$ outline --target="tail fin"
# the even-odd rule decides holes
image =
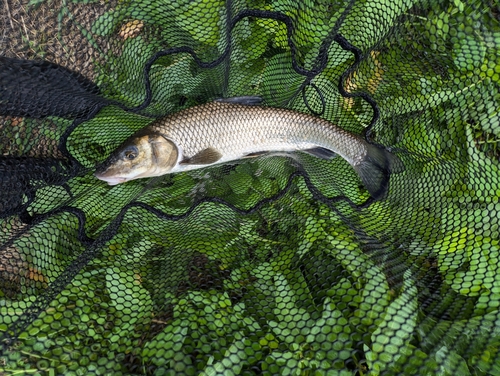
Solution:
[[[395,155],[384,149],[374,145],[369,144],[365,158],[353,167],[359,176],[362,182],[374,200],[380,200],[386,197],[389,187],[389,181],[392,173],[398,173],[404,171],[404,166],[400,159]]]

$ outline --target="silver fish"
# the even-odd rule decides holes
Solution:
[[[402,171],[403,166],[399,158],[387,150],[368,143],[360,137],[348,132],[321,118],[307,114],[287,109],[248,105],[244,99],[231,98],[189,108],[165,117],[138,131],[129,138],[98,167],[95,176],[111,185],[122,183],[132,180],[197,169],[259,155],[266,152],[285,152],[304,151],[321,158],[329,158],[337,154],[346,160],[354,169],[373,198],[380,199],[386,196],[390,174]]]

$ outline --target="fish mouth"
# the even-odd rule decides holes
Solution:
[[[111,186],[126,182],[130,179],[123,177],[110,176],[112,177],[104,176],[96,172],[94,175],[94,176],[100,180],[107,182]]]

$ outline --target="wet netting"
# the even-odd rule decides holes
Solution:
[[[500,375],[500,171],[500,5],[495,0],[373,0],[355,1],[309,0],[2,0],[0,4],[0,375]],[[178,132],[189,135],[178,146],[181,167],[198,163],[197,169],[162,174],[110,185],[94,176],[110,164],[108,157],[135,132],[152,124],[167,126],[176,120]],[[201,164],[227,155],[215,145],[239,148],[231,139],[256,144],[268,142],[267,132],[245,140],[250,110],[256,117],[251,132],[264,125],[292,146],[312,136],[322,117],[335,131],[324,141],[337,145],[336,156],[324,149],[259,153],[218,164]],[[159,166],[161,152],[138,156],[135,146],[120,154],[129,159],[145,157]],[[169,138],[160,128],[143,131],[149,145]],[[239,108],[229,113],[202,106],[222,99],[222,107]],[[311,130],[296,134],[304,113]],[[207,145],[203,153],[188,155],[193,145]],[[194,122],[173,115],[180,111],[196,118]],[[259,118],[268,107],[280,114]],[[292,117],[282,128],[283,113]],[[213,124],[210,133],[201,124]]]

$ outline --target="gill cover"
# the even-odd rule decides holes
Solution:
[[[155,133],[148,136],[149,138],[148,140],[151,145],[151,160],[153,165],[161,172],[160,175],[170,171],[177,163],[179,155],[179,151],[177,147],[174,142],[166,138],[159,133]]]

